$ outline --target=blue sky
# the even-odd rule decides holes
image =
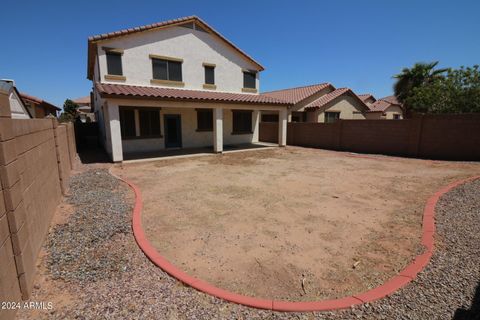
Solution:
[[[206,0],[172,1],[113,0],[97,1],[19,1],[4,1],[1,6],[0,19],[2,38],[0,53],[0,78],[14,78],[19,89],[61,106],[66,98],[74,98],[87,95],[93,85],[86,78],[87,44],[88,36],[190,15],[199,16],[267,68],[261,75],[261,90],[264,91],[329,81],[337,87],[349,87],[358,93],[372,93],[378,97],[392,94],[393,74],[418,61],[440,61],[440,67],[480,64],[480,1],[391,1],[387,0],[341,1],[259,1],[210,1]]]

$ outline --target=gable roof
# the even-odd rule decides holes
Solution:
[[[251,104],[278,105],[289,105],[287,102],[263,95],[249,94],[193,90],[141,86],[117,84],[107,84],[96,82],[96,88],[102,97],[132,98],[151,99],[198,101],[223,102],[228,103]]]
[[[23,101],[30,101],[43,107],[45,106],[53,108],[57,110],[61,110],[60,108],[40,98],[33,96],[30,95],[24,92],[21,92],[20,95]]]
[[[137,27],[125,29],[119,31],[113,32],[92,36],[88,38],[88,52],[87,75],[88,79],[92,80],[93,72],[94,59],[96,52],[96,43],[105,40],[120,37],[146,31],[151,30],[175,26],[191,22],[198,24],[204,29],[218,38],[258,67],[261,72],[265,68],[261,65],[250,56],[235,45],[201,19],[195,15],[165,21]]]
[[[379,99],[369,106],[370,110],[370,112],[383,112],[388,108],[393,105],[393,106],[397,106],[403,109],[403,105],[399,102],[395,96],[388,96]]]
[[[388,96],[378,99],[381,100],[391,103],[390,104],[402,105],[395,96],[391,95],[392,96]]]
[[[371,98],[375,101],[376,101],[376,99],[372,94],[366,93],[368,94],[361,94],[357,95],[361,100],[365,102],[367,100]]]
[[[72,101],[79,105],[90,105],[91,103],[91,99],[90,95],[88,96],[81,97],[73,100]]]
[[[305,106],[305,110],[316,110],[321,108],[326,105],[330,102],[343,95],[347,94],[355,98],[364,108],[364,109],[369,110],[368,106],[350,89],[348,88],[339,88],[329,93],[324,95],[312,102]]]
[[[329,83],[322,83],[306,86],[298,87],[266,92],[262,93],[261,95],[267,96],[272,98],[279,99],[291,104],[295,104],[320,91],[328,87],[331,87],[333,91],[335,88]]]
[[[8,98],[8,102],[6,102],[10,111],[11,117],[15,119],[26,119],[33,118],[29,111],[26,107],[24,103],[18,90],[12,82],[8,81],[0,80],[0,93],[5,94]],[[10,96],[12,93],[13,97],[11,99]]]

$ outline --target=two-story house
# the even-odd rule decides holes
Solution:
[[[200,19],[193,16],[90,37],[88,41],[88,77],[93,83],[93,104],[105,148],[114,162],[123,161],[124,154],[154,151],[171,148],[191,148],[213,146],[214,152],[222,152],[224,145],[257,143],[261,111],[274,112],[279,116],[279,146],[286,146],[287,107],[288,103],[282,100],[259,94],[260,81],[259,74],[265,68]]]

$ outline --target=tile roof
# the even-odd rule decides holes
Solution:
[[[42,105],[42,104],[48,106],[57,110],[61,110],[60,108],[40,98],[33,96],[30,95],[23,92],[21,92],[20,95],[23,101],[27,100],[33,102],[37,104]]]
[[[379,99],[379,100],[383,100],[389,102],[391,104],[401,105],[402,104],[398,101],[396,97],[392,95],[393,96],[387,96]]]
[[[232,48],[238,52],[254,64],[257,65],[260,71],[264,70],[264,67],[250,56],[218,32],[197,16],[189,16],[170,20],[151,24],[132,28],[124,29],[119,31],[113,32],[92,36],[88,38],[88,53],[87,74],[87,78],[91,80],[93,73],[93,65],[96,52],[95,48],[96,42],[109,39],[132,34],[149,30],[191,22],[194,22],[200,24],[202,28],[213,34],[219,38]]]
[[[370,108],[370,112],[383,112],[389,107],[393,105],[399,106],[403,108],[402,104],[397,100],[395,96],[389,96],[381,98],[372,104],[369,108]]]
[[[72,101],[78,104],[83,105],[88,104],[88,106],[91,102],[91,98],[90,96],[91,95],[82,97],[72,100]]]
[[[369,110],[368,106],[350,89],[348,88],[340,88],[329,93],[324,95],[312,102],[306,106],[305,105],[305,110],[314,110],[319,109],[335,99],[345,94],[348,94],[352,96],[357,99],[363,105],[366,110]]]
[[[194,90],[178,89],[155,87],[138,86],[117,84],[105,84],[97,82],[95,85],[100,94],[107,97],[128,97],[150,99],[155,98],[165,100],[181,100],[204,101],[224,102],[229,103],[279,105],[290,105],[287,102],[271,97],[263,95],[253,94],[218,92]]]
[[[375,97],[371,94],[360,94],[358,95],[357,95],[361,100],[365,102],[367,100],[371,98],[373,98],[374,101],[376,101]]]
[[[291,104],[295,104],[312,95],[328,87],[335,89],[330,83],[321,83],[312,85],[285,89],[267,92],[262,93],[262,95],[282,100],[287,102]]]

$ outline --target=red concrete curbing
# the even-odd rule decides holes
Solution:
[[[409,283],[428,265],[434,249],[434,236],[435,226],[434,222],[435,206],[442,195],[459,185],[480,178],[480,175],[454,182],[439,190],[428,200],[424,210],[422,243],[427,251],[420,254],[405,268],[399,274],[380,286],[363,293],[343,298],[329,300],[306,302],[294,302],[255,298],[238,294],[224,290],[187,274],[172,264],[157,252],[146,237],[141,224],[142,198],[139,188],[131,182],[109,172],[114,176],[128,184],[133,190],[135,194],[135,204],[133,212],[132,223],[133,232],[138,245],[145,254],[153,263],[172,276],[192,287],[203,292],[228,301],[252,307],[277,311],[301,312],[308,311],[322,311],[348,308],[352,306],[377,300],[385,297],[395,292]]]

